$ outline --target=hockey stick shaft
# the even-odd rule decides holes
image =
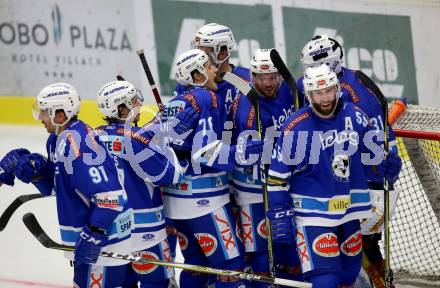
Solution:
[[[297,86],[296,82],[294,78],[290,72],[276,49],[271,49],[270,53],[270,57],[274,65],[285,81],[290,89],[294,97],[295,103],[295,111],[299,110],[300,103],[299,99]]]
[[[142,66],[147,77],[148,81],[153,93],[156,102],[160,112],[162,114],[164,109],[160,94],[157,88],[152,74],[146,59],[143,48],[137,51],[137,53],[140,59]]]
[[[308,288],[313,286],[309,283],[284,279],[267,277],[254,274],[235,271],[231,270],[217,269],[203,266],[180,263],[172,262],[168,262],[143,258],[140,256],[134,256],[130,254],[123,254],[103,251],[105,252],[101,252],[101,256],[105,257],[151,264],[169,267],[203,273],[236,277],[241,279],[283,285],[290,287]],[[45,233],[34,214],[28,213],[23,216],[23,221],[28,229],[44,247],[51,249],[74,252],[75,247],[60,244],[54,241]]]
[[[37,194],[22,195],[16,198],[6,209],[0,217],[0,232],[4,230],[12,216],[19,207],[23,204],[31,200],[41,198],[44,196],[39,193],[35,193]]]
[[[384,178],[384,206],[385,210],[384,229],[385,239],[384,243],[385,259],[385,274],[384,276],[386,287],[392,287],[393,278],[393,274],[391,269],[390,256],[390,231],[389,227],[390,221],[390,215],[389,184],[386,178]],[[388,105],[387,100],[378,86],[366,75],[362,71],[357,71],[356,74],[359,79],[363,84],[371,90],[376,97],[377,101],[381,105],[382,109],[384,128],[384,149],[387,153],[389,152],[388,129]]]
[[[242,79],[236,75],[230,72],[226,72],[221,75],[224,80],[230,83],[240,90],[249,100],[253,106],[255,110],[257,117],[257,127],[260,140],[262,140],[262,124],[260,116],[260,112],[258,98],[258,93],[247,83]],[[267,236],[268,256],[270,273],[273,278],[275,275],[275,268],[273,252],[272,232],[270,222],[266,216],[265,220]],[[263,162],[261,160],[260,166],[261,180],[262,184],[264,208],[265,216],[269,209],[269,203],[265,167]]]

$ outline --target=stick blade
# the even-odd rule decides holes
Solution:
[[[230,72],[223,72],[219,74],[222,78],[222,79],[228,82],[234,86],[242,93],[246,96],[254,107],[256,109],[258,98],[258,94],[246,81],[235,74],[234,74]]]

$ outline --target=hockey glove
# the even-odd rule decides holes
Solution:
[[[13,186],[14,184],[14,180],[15,178],[13,174],[15,168],[19,162],[20,158],[25,155],[30,153],[27,149],[19,148],[20,149],[16,149],[12,150],[6,154],[0,162],[0,182],[5,184],[8,185]]]
[[[385,160],[386,166],[384,174],[385,177],[391,185],[395,183],[399,177],[399,174],[402,168],[402,163],[401,159],[395,151],[391,151],[388,155]]]
[[[108,241],[108,237],[105,234],[104,230],[96,227],[89,227],[89,225],[85,225],[76,244],[75,251],[75,258],[74,256],[75,265],[88,264],[92,264],[96,262],[100,254],[102,248],[106,246]]]
[[[46,158],[40,154],[36,153],[31,153],[33,154],[28,154],[22,157],[21,158],[18,164],[15,168],[14,173],[16,177],[20,180],[25,183],[36,182],[45,174],[48,167],[48,163]]]
[[[274,206],[267,212],[267,216],[270,220],[272,232],[272,240],[277,243],[292,244],[295,242],[296,228],[294,217],[294,209],[290,207],[282,206]]]
[[[374,182],[379,184],[383,184],[383,179],[386,178],[391,186],[398,178],[398,176],[402,167],[402,163],[400,158],[397,153],[397,152],[392,150],[380,164],[376,167],[376,171],[372,175],[370,180]]]
[[[183,134],[189,131],[194,127],[196,126],[200,115],[196,110],[192,109],[186,109],[181,111],[180,111],[173,120],[174,122],[175,120],[174,132],[175,132],[179,135]]]

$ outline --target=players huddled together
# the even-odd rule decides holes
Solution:
[[[46,145],[47,156],[20,148],[10,151],[0,160],[0,183],[13,186],[15,180],[33,184],[44,196],[55,195],[62,243],[75,247],[74,252],[66,252],[74,267],[73,287],[172,287],[174,274],[173,268],[137,261],[132,262],[103,257],[103,251],[134,255],[167,262],[174,261],[177,242],[186,263],[219,269],[243,271],[254,274],[311,283],[313,287],[353,287],[361,269],[362,257],[366,257],[383,276],[383,259],[378,244],[384,214],[373,212],[383,210],[384,184],[389,186],[391,198],[397,199],[398,191],[393,188],[402,166],[392,129],[387,123],[377,94],[363,73],[342,66],[343,50],[339,43],[326,35],[317,35],[305,45],[300,58],[304,71],[294,88],[281,76],[278,65],[271,58],[271,49],[256,49],[248,68],[231,65],[230,58],[235,42],[232,31],[224,25],[209,23],[200,28],[193,39],[194,48],[179,55],[175,61],[177,86],[173,97],[153,119],[141,127],[137,125],[144,98],[138,89],[125,80],[107,82],[97,93],[97,103],[107,124],[93,128],[78,118],[81,99],[74,87],[66,83],[51,84],[40,91],[33,107],[34,118],[43,123],[49,135]],[[273,285],[225,275],[211,275],[196,271],[182,270],[179,287],[269,287]],[[230,72],[259,94],[254,98],[222,78]]]

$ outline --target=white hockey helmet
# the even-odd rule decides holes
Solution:
[[[113,81],[105,84],[99,91],[97,97],[97,101],[100,111],[105,115],[110,118],[115,118],[120,119],[118,114],[118,105],[124,104],[130,111],[133,107],[132,101],[135,96],[143,103],[143,97],[139,90],[134,87],[134,85],[126,81]]]
[[[304,46],[300,56],[304,69],[311,67],[315,67],[320,65],[325,64],[336,73],[339,73],[341,70],[343,55],[342,47],[337,41],[329,37],[325,34],[321,35],[316,36]]]
[[[194,37],[194,42],[195,48],[204,47],[212,47],[214,51],[211,56],[213,60],[216,65],[220,65],[230,57],[232,52],[232,49],[235,44],[234,36],[230,28],[226,26],[215,23],[210,23],[203,26],[199,29]],[[220,53],[223,46],[225,46],[228,54],[226,58],[222,60],[218,60],[219,53]]]
[[[210,60],[207,55],[204,51],[197,49],[193,49],[183,53],[177,57],[175,63],[176,67],[176,71],[175,78],[180,84],[188,86],[188,85],[197,86],[204,86],[208,80],[208,76],[205,69],[204,65]],[[204,83],[194,83],[191,73],[196,70],[206,77]]]
[[[55,83],[45,87],[41,90],[37,96],[37,99],[33,106],[33,115],[36,120],[41,120],[41,112],[47,112],[52,124],[58,127],[66,124],[70,119],[78,114],[80,108],[80,104],[81,100],[79,95],[76,90],[72,85],[65,83]],[[55,123],[54,121],[57,110],[63,110],[67,118],[67,119],[64,123],[60,124]]]
[[[270,51],[273,49],[257,49],[254,54],[250,62],[250,69],[251,73],[262,74],[274,73],[278,72],[277,68],[274,65],[270,57]]]
[[[320,114],[313,106],[314,103],[311,97],[309,92],[323,89],[331,87],[336,85],[336,94],[335,105],[333,111],[329,114],[332,115],[339,99],[340,98],[341,90],[339,81],[335,72],[330,69],[325,63],[317,67],[308,67],[305,72],[303,81],[304,91],[309,102],[311,107],[319,114]]]

